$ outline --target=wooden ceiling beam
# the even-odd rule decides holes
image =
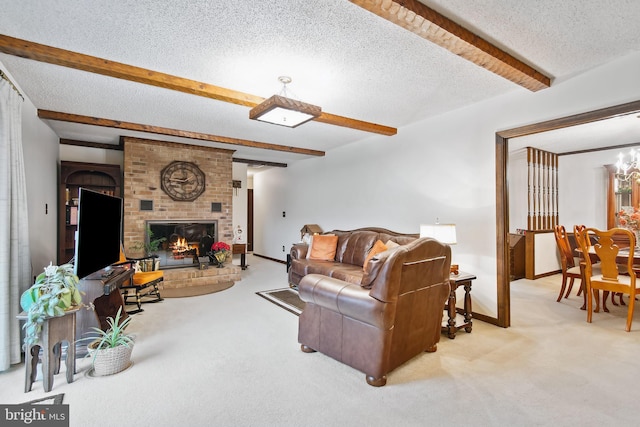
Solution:
[[[147,69],[75,52],[15,38],[0,34],[0,52],[24,58],[131,81],[231,103],[252,108],[264,101],[265,98],[205,83]],[[324,113],[315,121],[385,135],[395,135],[398,129],[395,128],[330,114]]]
[[[98,143],[86,141],[82,141],[62,138],[60,138],[58,143],[65,145],[69,145],[86,147],[104,149],[108,149],[120,151],[124,150],[123,144],[120,142],[118,145],[106,143]]]
[[[353,3],[442,47],[459,56],[494,73],[534,92],[551,86],[551,79],[538,71],[441,14],[416,0],[349,0]]]
[[[231,159],[234,162],[246,164],[252,167],[260,167],[264,166],[285,168],[289,166],[285,163],[273,162],[257,160],[252,159],[236,158],[235,157]]]
[[[248,147],[305,155],[318,156],[324,156],[325,152],[321,151],[254,141],[195,132],[127,122],[116,120],[101,118],[58,112],[47,110],[37,110],[38,117],[44,120],[51,120],[68,122],[89,125],[121,129],[177,137]]]

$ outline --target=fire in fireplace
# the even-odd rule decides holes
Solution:
[[[147,230],[150,230],[153,236],[151,240],[149,235],[144,236],[147,241],[164,238],[164,239],[157,254],[160,259],[160,268],[168,268],[189,267],[198,263],[198,257],[205,256],[210,249],[212,244],[217,241],[217,221],[199,221],[195,220],[173,221],[161,221],[151,220],[146,222]]]

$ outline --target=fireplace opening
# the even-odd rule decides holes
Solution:
[[[210,249],[212,244],[217,241],[217,221],[192,221],[188,220],[180,221],[146,221],[146,229],[150,230],[153,235],[151,239],[148,234],[144,237],[147,244],[151,240],[164,238],[165,240],[160,244],[160,248],[156,254],[160,260],[160,268],[169,268],[190,267],[198,263],[198,257],[205,256]]]

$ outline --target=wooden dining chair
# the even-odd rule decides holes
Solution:
[[[593,234],[597,240],[593,245],[594,250],[600,261],[600,271],[594,271],[590,256],[584,256],[584,275],[587,296],[592,295],[592,290],[600,290],[629,295],[626,325],[625,329],[628,333],[631,329],[636,294],[640,294],[640,288],[636,288],[636,274],[633,268],[634,257],[635,235],[630,231],[623,228],[614,228],[604,231],[594,228],[586,228],[581,235],[585,238],[580,239],[581,249],[586,255],[590,252],[586,242],[589,235]],[[587,297],[587,322],[592,324],[593,304],[593,298]],[[630,245],[627,249],[621,249],[616,242],[618,235],[629,239]],[[622,268],[627,271],[623,275]]]
[[[577,248],[581,249],[580,256],[581,258],[579,263],[582,276],[584,273],[584,268],[585,264],[582,258],[585,256],[590,256],[592,263],[592,269],[595,275],[595,270],[599,271],[598,257],[590,252],[591,243],[593,243],[591,237],[584,233],[586,229],[586,225],[574,225],[574,237]],[[599,291],[596,290],[594,295],[591,296],[596,299],[596,307],[595,312],[599,312],[600,308],[600,296]],[[587,309],[587,296],[586,291],[583,294],[584,303],[583,301],[582,311]],[[586,285],[584,279],[582,279],[581,291],[583,291]],[[605,311],[609,311],[606,305],[606,297],[603,304]],[[583,245],[588,248],[587,252],[583,252],[582,249]],[[584,238],[588,239],[583,244],[580,240]]]
[[[609,294],[611,294],[611,301],[614,306],[626,305],[623,299],[623,294],[619,293],[611,293],[607,291],[604,291],[602,301],[603,311],[608,312],[607,301]],[[582,237],[582,232],[586,229],[586,225],[574,225],[574,236],[578,244],[578,239]],[[595,312],[599,312],[600,308],[600,295],[599,290],[595,290],[593,296],[596,300],[596,307]],[[625,236],[617,236],[616,243],[621,247],[621,243],[623,243],[624,247],[628,247],[629,243]],[[598,261],[598,257],[594,254],[591,255],[592,267],[595,271],[600,268]],[[626,266],[619,264],[620,274],[626,274]],[[586,242],[591,246],[592,242],[590,236],[585,236],[590,239]],[[586,301],[583,309],[586,309]],[[618,297],[618,302],[616,301],[616,297]],[[583,264],[582,260],[580,264]]]
[[[560,254],[562,269],[562,282],[560,292],[557,299],[557,303],[561,301],[562,297],[568,298],[573,286],[575,279],[581,279],[581,273],[580,266],[576,266],[574,257],[571,248],[567,233],[564,226],[560,225],[556,225],[554,228],[554,233],[556,241]],[[569,286],[565,295],[565,290],[567,286],[567,280],[569,280]]]

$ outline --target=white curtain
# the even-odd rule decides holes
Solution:
[[[8,369],[10,365],[21,362],[21,335],[20,324],[16,317],[20,311],[19,299],[22,292],[30,286],[31,278],[26,185],[22,145],[21,112],[23,100],[10,83],[0,75],[0,371]]]

